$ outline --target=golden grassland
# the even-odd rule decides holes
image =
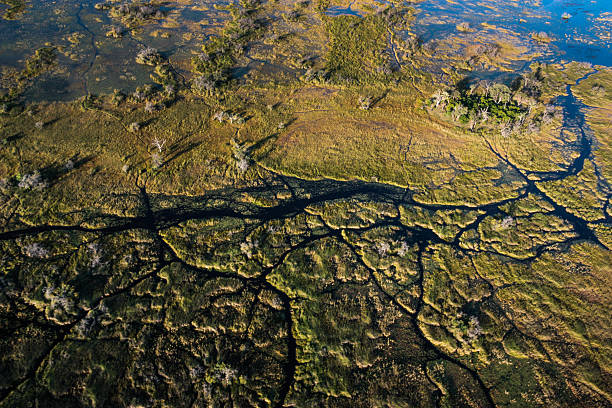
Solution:
[[[398,16],[373,13],[365,20],[343,17],[334,24],[314,7],[278,1],[270,15],[284,15],[236,60],[251,67],[247,79],[221,85],[215,91],[195,93],[184,87],[171,96],[157,88],[142,100],[126,94],[90,96],[76,102],[11,105],[0,116],[0,189],[2,294],[13,300],[0,303],[0,313],[12,334],[0,338],[0,364],[8,374],[0,383],[3,406],[25,406],[33,400],[76,401],[83,405],[182,405],[219,406],[484,406],[596,406],[612,402],[611,289],[612,242],[610,196],[604,188],[610,179],[610,70],[603,69],[571,88],[584,104],[592,150],[575,176],[563,174],[582,150],[580,134],[562,132],[563,118],[555,116],[535,131],[503,135],[496,123],[473,128],[429,103],[434,92],[454,86],[416,72],[415,65],[385,74],[384,58],[375,53],[363,57],[364,78],[349,67],[362,55],[363,43],[352,47],[341,29],[350,26],[348,40],[367,34],[364,44],[383,47],[391,36],[383,27]],[[572,63],[561,66],[532,66],[541,77],[541,96],[530,117],[544,116],[546,105],[594,68]],[[45,185],[19,186],[38,170]],[[322,71],[318,82],[303,77],[308,68]],[[363,1],[355,9],[371,12]]]

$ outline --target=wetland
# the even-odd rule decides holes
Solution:
[[[608,407],[612,405],[612,49],[612,8],[604,1],[527,0],[523,2],[330,0],[40,1],[0,1],[0,390],[0,407]]]

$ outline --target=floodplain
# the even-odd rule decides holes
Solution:
[[[311,407],[606,407],[612,405],[612,127],[612,89],[611,12],[603,0],[574,6],[543,2],[449,1],[306,0],[42,2],[0,1],[0,335],[0,407]]]

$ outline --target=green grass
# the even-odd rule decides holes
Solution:
[[[329,37],[329,51],[326,57],[327,62],[326,67],[331,73],[334,80],[341,83],[346,82],[352,82],[362,84],[382,79],[383,75],[379,72],[385,62],[383,52],[387,46],[387,32],[385,23],[381,16],[371,15],[363,18],[352,16],[340,16],[327,19],[326,24]]]

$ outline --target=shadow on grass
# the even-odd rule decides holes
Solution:
[[[78,155],[75,155],[66,162],[62,164],[54,163],[41,169],[40,172],[43,177],[49,184],[49,185],[53,185],[58,182],[60,178],[73,172],[77,170],[93,160],[95,156],[78,157]]]

